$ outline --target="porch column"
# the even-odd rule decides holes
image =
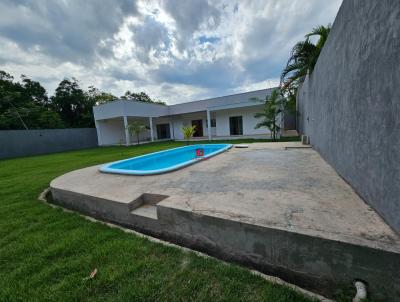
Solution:
[[[207,126],[208,136],[208,140],[211,140],[211,119],[210,110],[207,110]]]
[[[151,141],[154,141],[153,128],[153,119],[154,118],[150,117],[149,118],[150,129]]]
[[[170,127],[170,138],[175,140],[174,129],[174,124],[172,119],[169,123]]]
[[[126,146],[129,146],[131,142],[130,141],[130,134],[128,128],[128,123],[127,116],[123,116],[124,125],[125,133],[126,142]]]
[[[100,122],[96,120],[95,121],[95,125],[97,133],[98,143],[99,146],[103,145],[102,144],[101,130],[100,126]]]

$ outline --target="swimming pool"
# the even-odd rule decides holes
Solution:
[[[223,152],[232,147],[232,144],[199,144],[195,145],[191,145],[167,150],[148,154],[119,161],[110,163],[103,165],[100,169],[101,172],[122,174],[139,175],[147,175],[164,173],[178,169],[208,158]]]

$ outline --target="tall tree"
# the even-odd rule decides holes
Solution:
[[[121,98],[122,99],[140,102],[151,103],[166,105],[166,103],[162,101],[158,100],[154,100],[149,97],[145,92],[135,93],[128,90],[125,93]]]
[[[64,126],[58,114],[49,107],[47,94],[45,89],[41,86],[39,82],[33,81],[25,76],[21,76],[22,82],[14,82],[13,77],[4,71],[0,71],[0,129],[29,129],[52,128],[61,128]]]
[[[103,92],[93,86],[89,86],[88,91],[85,92],[86,97],[87,97],[89,102],[94,104],[97,105],[102,104],[113,101],[117,99],[118,98],[110,93]]]
[[[47,95],[47,93],[44,87],[38,82],[30,79],[24,75],[21,75],[22,82],[21,86],[24,88],[23,95],[21,96],[29,98],[34,102],[39,105],[46,107],[49,105],[49,99]]]
[[[59,113],[63,121],[67,127],[75,128],[80,127],[94,127],[94,122],[92,108],[94,104],[92,99],[86,97],[85,92],[81,89],[78,81],[75,78],[67,79],[62,80],[56,89],[54,96],[51,98],[52,104],[57,112]]]
[[[66,78],[60,82],[53,96],[49,98],[45,89],[39,82],[34,81],[22,74],[20,82],[16,82],[12,76],[4,71],[0,70],[0,130],[5,129],[37,129],[50,128],[81,127],[94,127],[93,111],[93,106],[116,100],[117,97],[109,93],[101,91],[91,85],[86,92],[80,86],[79,82],[74,78]],[[165,104],[164,102],[152,100],[145,92],[135,93],[128,91],[120,98],[136,101],[150,103]]]

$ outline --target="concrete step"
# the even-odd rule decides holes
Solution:
[[[298,134],[297,130],[284,130],[282,134],[282,137],[291,137],[298,136]]]
[[[157,214],[157,209],[156,205],[161,201],[168,197],[168,196],[164,195],[147,193],[144,193],[141,195],[136,199],[129,203],[128,207],[131,214],[133,215],[140,216],[153,219],[158,219]]]
[[[157,208],[155,205],[151,205],[145,204],[135,209],[130,212],[133,215],[140,216],[157,220],[158,219],[157,212]]]

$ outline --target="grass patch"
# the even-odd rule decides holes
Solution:
[[[131,147],[107,147],[0,161],[0,301],[108,301],[283,301],[311,301],[311,300],[285,287],[272,284],[236,265],[226,265],[214,259],[207,259],[150,241],[98,223],[88,221],[76,214],[62,211],[37,201],[37,197],[42,190],[47,187],[52,179],[71,170],[183,145],[185,142],[172,142],[154,143]],[[89,280],[84,280],[94,268],[99,269],[96,278]],[[239,142],[252,142],[247,139]]]

